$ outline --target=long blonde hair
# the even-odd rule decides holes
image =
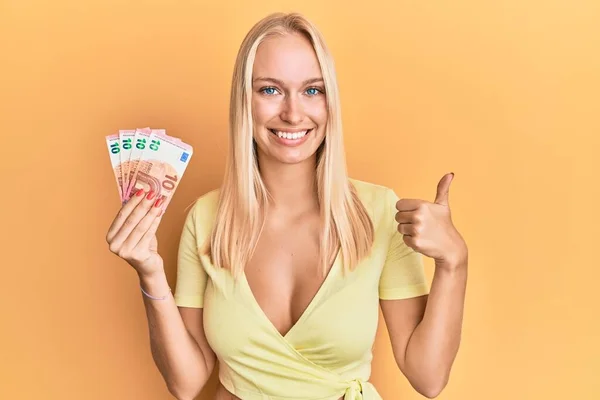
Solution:
[[[239,50],[234,68],[230,101],[229,128],[230,144],[224,179],[219,196],[217,213],[210,241],[210,249],[206,244],[205,251],[210,253],[211,259],[215,266],[229,269],[236,278],[251,259],[263,227],[269,200],[269,195],[259,171],[253,138],[254,127],[251,107],[253,66],[258,46],[265,38],[290,33],[299,33],[309,39],[317,55],[324,81],[328,111],[328,118],[324,141],[317,153],[316,180],[322,225],[320,241],[321,245],[319,264],[321,272],[325,274],[339,247],[345,270],[353,270],[360,260],[369,253],[373,240],[374,232],[372,223],[353,186],[348,179],[343,143],[339,95],[333,60],[321,34],[314,25],[299,13],[274,13],[262,19],[248,32]]]

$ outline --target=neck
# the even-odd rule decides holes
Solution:
[[[272,198],[272,202],[270,206],[271,210],[276,213],[282,212],[289,215],[319,210],[316,182],[316,157],[314,156],[302,162],[295,164],[283,164],[279,162],[271,160],[265,157],[260,157],[258,162],[262,179]]]

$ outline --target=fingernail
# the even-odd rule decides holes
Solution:
[[[154,207],[161,207],[159,206],[163,203],[164,197],[162,197],[158,199],[157,200],[154,205]]]
[[[142,196],[142,195],[144,192],[143,188],[141,188],[136,192],[136,196],[138,197]]]
[[[155,193],[152,189],[148,194],[147,197],[148,200],[150,200],[154,198]]]

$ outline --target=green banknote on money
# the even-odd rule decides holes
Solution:
[[[132,130],[121,130],[117,133],[105,137],[113,171],[122,203],[128,201],[133,194],[142,188],[145,192],[154,191],[156,199],[163,199],[162,208],[166,209],[169,204],[190,160],[193,153],[193,148],[179,139],[167,135],[164,129],[143,128]]]

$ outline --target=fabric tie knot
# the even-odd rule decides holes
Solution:
[[[363,398],[363,383],[360,379],[356,379],[349,382],[349,385],[345,393],[344,400],[362,400]]]

